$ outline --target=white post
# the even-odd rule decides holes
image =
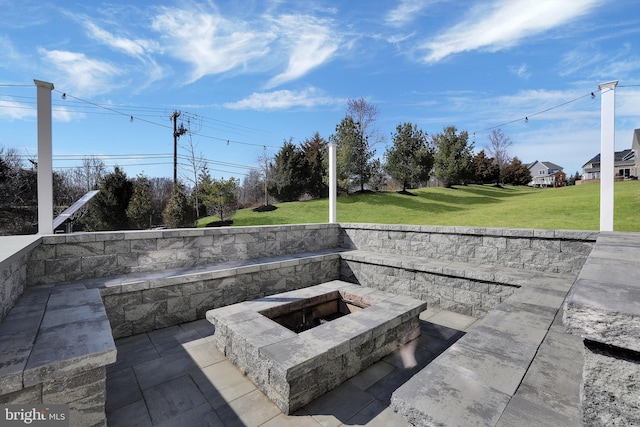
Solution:
[[[601,92],[601,139],[600,162],[600,231],[613,231],[614,217],[614,164],[615,142],[615,88],[619,81],[612,81],[598,85]]]
[[[329,223],[336,223],[336,204],[337,188],[336,165],[336,148],[335,144],[328,144],[329,156]]]
[[[53,181],[52,158],[52,123],[51,92],[54,88],[54,84],[33,79],[37,89],[37,132],[38,144],[37,167],[37,186],[38,208],[38,234],[53,234]]]

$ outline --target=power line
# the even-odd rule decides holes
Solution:
[[[528,124],[529,118],[536,116],[572,103],[584,98],[588,97],[595,98],[595,93],[591,92],[580,96],[570,100],[551,107],[545,109],[501,124],[489,127],[478,131],[474,131],[473,134],[482,132],[498,128],[509,125],[513,123],[523,121]],[[598,90],[594,92],[600,92],[602,90],[598,88]]]

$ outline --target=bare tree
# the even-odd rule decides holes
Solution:
[[[184,148],[187,152],[186,160],[188,164],[188,172],[182,176],[184,180],[192,185],[193,191],[193,197],[194,209],[196,213],[196,217],[200,219],[200,211],[199,213],[201,191],[198,178],[200,173],[207,168],[208,165],[201,153],[196,156],[196,146],[193,141],[192,136],[192,132],[189,130],[191,125],[189,120],[187,129],[188,129],[187,133],[189,137],[189,141],[187,147]]]
[[[380,113],[378,107],[368,102],[363,98],[357,99],[348,99],[347,104],[346,115],[352,117],[355,124],[359,127],[362,137],[369,142],[372,147],[379,143],[384,141],[384,137],[375,127],[375,123]]]
[[[107,171],[105,164],[101,159],[95,156],[91,156],[82,159],[82,166],[75,170],[74,184],[82,188],[86,194],[86,192],[98,189],[104,176],[106,175]]]
[[[271,160],[272,162],[272,157],[268,154],[266,146],[264,146],[263,154],[258,157],[258,162],[260,166],[260,171],[262,172],[264,191],[264,206],[269,206],[269,197],[268,188],[270,181],[269,171]]]
[[[244,178],[242,184],[240,202],[245,206],[250,206],[259,203],[264,196],[263,193],[262,173],[257,169],[251,169],[248,174]]]
[[[497,180],[501,180],[506,166],[511,162],[511,158],[509,152],[513,144],[512,140],[501,131],[501,129],[493,129],[488,136],[490,144],[486,149],[489,155],[494,158],[495,163],[498,167],[500,172],[500,178]]]

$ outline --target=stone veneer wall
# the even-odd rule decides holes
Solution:
[[[69,418],[72,426],[106,426],[105,408],[106,392],[106,372],[105,367],[99,367],[74,375],[47,381],[8,394],[0,395],[0,404],[69,404]]]
[[[40,245],[33,249],[28,261],[26,273],[28,285],[56,283],[137,272],[196,266],[321,250],[339,247],[338,224],[311,224],[303,225],[187,229],[148,231],[123,231],[44,236]]]
[[[584,360],[581,389],[582,423],[586,426],[640,426],[640,279],[640,233],[602,232],[564,304],[563,321],[567,332],[582,337],[584,346]]]
[[[482,264],[489,264],[513,268],[560,273],[578,273],[592,249],[599,232],[534,229],[516,229],[465,227],[359,224],[341,223],[341,247],[374,252],[381,254],[388,254]]]
[[[463,277],[457,277],[421,271],[414,269],[405,269],[400,266],[396,267],[372,264],[351,260],[341,260],[341,279],[365,286],[399,295],[405,295],[427,302],[430,307],[434,305],[446,310],[454,311],[458,313],[476,317],[483,317],[516,291],[518,287],[476,280]],[[460,271],[460,276],[464,275],[464,271]]]
[[[7,247],[2,249],[16,250],[5,258],[0,260],[0,323],[5,318],[25,289],[27,281],[27,265],[29,256],[34,246],[39,244],[39,237],[31,236],[16,236],[4,238],[6,246],[16,245],[16,249]]]
[[[204,318],[206,311],[217,308],[278,293],[307,287],[339,278],[339,254],[303,261],[274,263],[247,269],[250,271],[230,274],[225,270],[219,274],[211,274],[209,278],[175,285],[138,289],[129,290],[118,293],[110,294],[108,289],[103,289],[102,297],[115,339]]]

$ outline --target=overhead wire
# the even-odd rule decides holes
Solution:
[[[600,92],[603,90],[599,89],[597,91],[593,91],[588,93],[545,109],[518,118],[513,120],[496,125],[473,132],[473,134],[495,129],[499,128],[518,122],[523,121],[528,124],[530,118],[534,117],[547,112],[561,107],[577,101],[587,97],[595,98],[595,92]],[[607,89],[608,91],[613,89]]]

